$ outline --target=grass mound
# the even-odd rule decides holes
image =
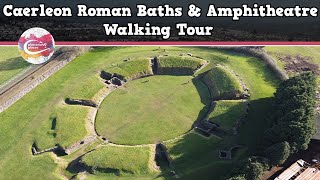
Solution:
[[[131,61],[124,62],[108,69],[107,68],[107,72],[111,73],[115,73],[120,75],[124,77],[124,79],[129,80],[138,78],[142,76],[146,76],[151,75],[153,74],[152,69],[150,62],[150,59],[146,58],[142,59],[141,57],[141,59],[129,60]]]
[[[41,129],[37,133],[36,137],[35,142],[37,146],[40,150],[46,149],[54,146],[58,144],[64,148],[65,148],[83,139],[87,135],[87,131],[85,127],[85,120],[89,109],[87,107],[77,106],[66,106],[62,106],[57,108],[48,120],[45,127]]]
[[[206,63],[206,62],[207,61],[196,58],[187,56],[163,56],[158,58],[158,65],[157,74],[168,75],[193,75],[196,70]]]
[[[125,147],[113,146],[109,145],[100,148],[84,156],[81,160],[81,162],[90,168],[94,167],[96,171],[104,173],[113,173],[117,175],[124,174],[147,174],[151,172],[149,165],[150,151],[150,147]]]
[[[231,128],[235,126],[236,121],[242,117],[246,112],[246,107],[247,102],[239,100],[221,100],[215,102],[215,106],[213,110],[209,115],[209,120],[218,124],[224,128],[230,129]]]
[[[210,98],[208,90],[204,84],[198,79],[193,79],[189,76],[153,76],[132,81],[111,93],[102,103],[98,112],[95,125],[97,132],[107,138],[112,142],[120,144],[143,144],[154,143],[173,138],[186,132],[191,129],[194,122],[205,114],[200,113],[206,106],[209,102]]]
[[[210,90],[212,98],[215,100],[224,99],[239,99],[243,93],[243,90],[240,83],[239,83],[237,79],[229,70],[222,66],[217,66],[215,67],[209,71],[203,76],[203,80]]]

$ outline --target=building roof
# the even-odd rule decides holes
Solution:
[[[301,160],[299,160],[294,163],[288,168],[277,177],[276,176],[275,180],[287,180],[291,178],[295,175],[300,171],[303,169],[303,164],[304,166],[305,161],[304,161],[300,159]]]
[[[320,178],[320,171],[318,169],[309,167],[310,168],[308,168],[299,175],[295,180],[319,180]]]

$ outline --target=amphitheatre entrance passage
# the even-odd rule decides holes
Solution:
[[[137,145],[153,143],[170,139],[185,133],[191,129],[196,120],[204,116],[210,100],[209,92],[207,88],[199,79],[188,76],[171,76],[157,75],[132,81],[115,90],[105,98],[100,107],[96,119],[96,129],[99,134],[105,137],[110,141],[117,144]]]

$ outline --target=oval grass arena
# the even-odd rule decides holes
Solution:
[[[205,113],[210,100],[209,92],[206,86],[199,80],[190,76],[162,76],[158,75],[132,81],[115,90],[105,98],[100,107],[96,119],[96,129],[99,134],[105,137],[112,143],[133,145],[154,143],[170,139],[185,133],[190,130],[197,119],[201,118]]]

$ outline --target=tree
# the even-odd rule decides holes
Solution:
[[[268,129],[264,132],[264,139],[262,144],[266,147],[271,147],[271,145],[283,142],[285,141],[289,143],[291,152],[295,152],[307,149],[309,143],[311,138],[315,132],[315,108],[316,100],[315,102],[316,79],[315,75],[311,72],[309,72],[300,74],[282,82],[278,88],[275,94],[275,105],[276,109],[272,117],[272,127]]]
[[[274,144],[265,150],[265,156],[270,160],[270,164],[273,166],[281,164],[289,157],[290,153],[290,146],[288,142],[280,142],[282,143],[278,143]]]
[[[228,179],[231,180],[240,180],[245,179],[256,180],[260,179],[266,170],[268,170],[269,166],[269,162],[266,158],[254,156],[252,156],[242,161],[232,170],[231,175]]]

